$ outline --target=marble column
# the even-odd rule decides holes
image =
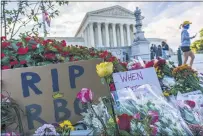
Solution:
[[[131,38],[130,25],[128,24],[126,24],[127,34],[127,43],[129,47],[131,44]]]
[[[120,30],[121,42],[121,46],[124,46],[124,35],[123,28],[123,24],[119,24]]]
[[[98,22],[97,24],[98,34],[98,45],[99,47],[102,46],[102,40],[101,27],[101,23]]]
[[[106,43],[106,47],[110,47],[109,42],[109,30],[108,25],[110,24],[106,23],[105,24],[105,31],[106,41],[105,45]]]
[[[95,47],[94,36],[93,23],[94,22],[90,22],[90,46]]]
[[[135,32],[135,24],[132,24],[133,32],[133,36]]]
[[[113,43],[114,47],[117,47],[117,43],[116,34],[116,24],[112,24],[113,36]]]

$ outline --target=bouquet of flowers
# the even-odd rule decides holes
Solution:
[[[32,136],[70,136],[71,131],[75,130],[74,129],[74,126],[72,124],[69,120],[67,120],[63,121],[63,122],[59,124],[57,123],[49,124],[45,124],[40,127],[36,130],[34,135]]]
[[[179,93],[178,94],[175,100],[172,101],[177,109],[179,109],[180,113],[182,117],[188,125],[191,130],[192,131],[194,135],[200,136],[203,135],[203,95],[200,91],[196,91],[194,92],[187,93],[183,94]]]
[[[182,94],[183,93],[199,90],[203,91],[203,87],[201,85],[200,87],[200,82],[198,76],[197,77],[197,72],[193,70],[190,66],[186,65],[182,65],[178,67],[173,70],[173,72],[172,72],[174,77],[176,81],[176,83],[171,91],[172,94],[176,95],[179,90]]]
[[[154,67],[156,68],[154,69],[158,69],[155,71],[162,71],[157,74],[159,74],[160,73],[164,75],[166,75],[170,77],[172,77],[172,71],[174,67],[175,67],[173,63],[169,61],[164,60],[166,59],[158,58],[155,62]]]
[[[119,129],[123,129],[132,135],[183,135],[192,134],[192,133],[179,114],[178,110],[176,109],[168,103],[166,101],[163,97],[159,96],[155,89],[154,91],[149,85],[145,85],[138,88],[135,93],[130,89],[125,89],[119,90],[117,91],[119,104],[116,109],[116,111],[117,115],[122,117],[122,116],[128,119],[125,123],[125,127],[121,127],[119,124]]]

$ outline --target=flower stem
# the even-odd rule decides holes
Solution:
[[[113,105],[112,99],[110,96],[110,102],[113,116],[113,119],[115,124],[116,132],[116,136],[119,136],[119,128],[116,120],[116,116]],[[109,85],[110,83],[109,84],[108,80],[109,82],[108,77],[105,77],[106,82],[109,90],[110,91]]]
[[[96,113],[92,105],[93,104],[90,104],[91,108],[95,115],[101,123],[104,129],[105,133],[106,136],[107,133],[107,129],[104,122],[103,121]]]

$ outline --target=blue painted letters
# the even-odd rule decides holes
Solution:
[[[75,65],[71,65],[73,66],[69,66],[69,76],[70,84],[71,88],[76,88],[76,86],[75,81],[76,83],[76,78],[81,76],[84,72],[84,68],[81,66]],[[75,70],[79,71],[76,73]]]
[[[59,90],[58,78],[58,74],[57,69],[52,69],[51,72],[52,78],[52,82],[53,92],[58,92]]]
[[[42,110],[41,106],[36,104],[30,104],[32,105],[28,105],[25,107],[27,115],[28,127],[29,129],[33,129],[35,128],[34,125],[34,120],[37,121],[42,124],[46,124],[46,121],[45,121],[40,118],[40,113],[41,115]]]
[[[23,72],[25,73],[21,73],[21,79],[23,94],[24,97],[26,97],[30,96],[29,87],[36,93],[34,94],[40,95],[38,94],[42,94],[42,93],[35,85],[35,83],[39,83],[41,79],[39,75],[37,73],[31,72]],[[32,79],[27,79],[29,77]]]
[[[68,119],[71,115],[71,111],[70,110],[66,108],[67,104],[67,101],[63,99],[55,99],[54,102],[55,116],[55,118],[56,122],[60,122]],[[62,112],[64,113],[64,116],[62,117],[59,116],[59,113]]]

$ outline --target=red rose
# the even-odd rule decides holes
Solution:
[[[21,60],[20,63],[21,65],[26,64],[27,64],[27,61],[25,60]]]
[[[194,108],[196,104],[194,103],[196,102],[189,100],[187,100],[184,102],[192,108]]]
[[[28,50],[28,47],[22,47],[18,48],[18,51],[17,51],[19,55],[23,55],[27,54]]]
[[[154,65],[154,61],[152,61],[154,60],[150,61],[145,64],[145,68],[153,67]]]
[[[133,118],[133,116],[129,116],[128,114],[123,114],[120,116],[118,116],[118,125],[120,130],[124,130],[128,132],[130,132],[131,127],[130,123]]]
[[[95,56],[95,53],[94,52],[90,52],[90,54],[91,56]]]
[[[10,66],[2,66],[2,70],[9,69],[10,69]]]
[[[128,63],[126,62],[120,62],[120,63],[123,67],[127,67]]]
[[[66,41],[64,40],[61,41],[61,46],[66,47]]]
[[[48,59],[54,59],[56,57],[54,53],[47,53],[43,55],[45,56],[44,57]]]
[[[53,43],[53,40],[49,39],[47,39],[47,43]]]
[[[10,46],[10,42],[2,42],[2,48],[6,48],[6,47]]]
[[[2,36],[1,39],[2,41],[6,40],[6,36]]]
[[[47,45],[48,42],[45,40],[43,42],[42,40],[42,45],[45,45],[43,46]]]
[[[5,56],[5,54],[3,53],[1,53],[1,58],[4,58]]]
[[[106,51],[105,51],[100,54],[100,58],[106,58],[108,56],[108,52]]]
[[[18,46],[22,46],[23,45],[22,42],[17,42],[16,46],[17,45]]]
[[[110,91],[115,91],[116,89],[114,83],[112,83],[108,86],[110,87]]]
[[[26,37],[25,40],[27,42],[29,42],[31,39],[31,37]]]
[[[18,64],[18,61],[16,60],[12,61],[11,60],[10,65],[13,66]]]
[[[32,48],[34,51],[37,47],[37,45],[35,44],[34,45],[33,43]]]
[[[76,59],[73,61],[78,61],[80,59]]]
[[[112,62],[116,60],[116,57],[113,56],[109,58],[108,61],[111,62]]]

